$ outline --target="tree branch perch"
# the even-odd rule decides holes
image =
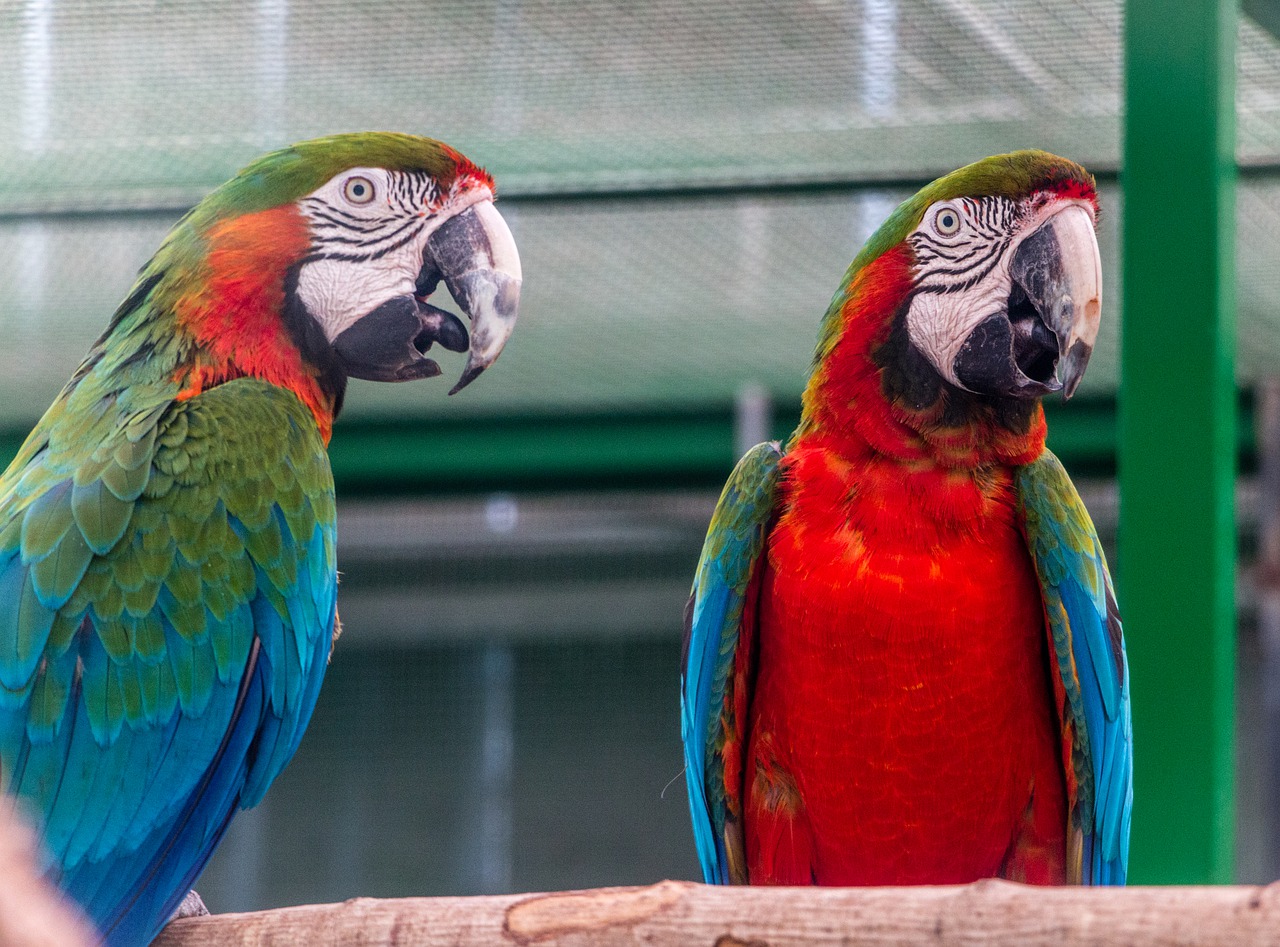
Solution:
[[[183,919],[170,924],[152,947],[347,947],[620,947],[625,944],[652,947],[773,947],[927,945],[931,947],[1094,947],[1123,944],[1138,947],[1238,947],[1280,943],[1280,883],[1266,887],[1037,888],[994,880],[963,886],[904,888],[722,888],[672,880],[644,887],[496,896],[353,900],[342,903]]]

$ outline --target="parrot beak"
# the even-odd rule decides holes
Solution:
[[[522,277],[520,261],[511,231],[490,200],[481,200],[448,220],[433,233],[426,244],[423,267],[418,277],[415,293],[420,306],[442,279],[457,303],[472,322],[469,359],[460,378],[450,391],[451,396],[465,387],[498,358],[516,323]]]
[[[956,355],[953,371],[963,387],[973,392],[1021,397],[1038,397],[1058,391],[1070,399],[1081,380],[1098,334],[1101,308],[1101,261],[1091,213],[1078,203],[1066,203],[1054,211],[1014,247],[1009,268],[1011,286],[1005,310],[988,317],[974,328]]]
[[[351,377],[379,381],[404,381],[440,375],[440,366],[424,354],[436,343],[453,352],[471,351],[464,372],[449,394],[461,390],[498,358],[516,323],[521,281],[520,262],[512,234],[490,199],[482,199],[445,221],[428,238],[413,293],[393,297],[350,325],[331,342],[343,370]],[[425,301],[442,279],[473,325],[469,341],[465,324],[456,316]]]
[[[1099,331],[1101,307],[1101,262],[1092,215],[1080,204],[1066,204],[1020,242],[1013,255],[1009,273],[1013,282],[1008,311],[1013,330],[1013,354],[1021,376],[1029,383],[1028,387],[1041,386],[1045,393],[1061,389],[1065,400],[1073,395],[1082,377]]]

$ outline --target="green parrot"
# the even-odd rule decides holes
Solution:
[[[0,780],[41,836],[50,874],[85,911],[109,945],[149,944],[198,877],[236,811],[256,804],[294,753],[314,708],[337,629],[334,488],[326,449],[349,377],[393,382],[438,375],[441,368],[424,354],[434,344],[469,355],[456,392],[497,359],[516,321],[522,272],[512,234],[494,207],[495,185],[487,173],[444,143],[403,134],[365,133],[314,139],[259,158],[203,200],[175,226],[0,480]],[[426,301],[442,280],[473,325]]]

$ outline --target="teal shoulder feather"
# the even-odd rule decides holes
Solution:
[[[695,577],[686,621],[681,700],[681,717],[686,779],[697,848],[705,881],[724,884],[736,878],[742,858],[739,814],[732,811],[732,800],[741,794],[726,785],[725,742],[736,744],[728,730],[746,724],[732,719],[734,666],[738,648],[754,635],[754,628],[743,627],[743,612],[771,522],[782,453],[777,443],[759,444],[741,458],[723,491],[711,521]]]
[[[336,620],[335,509],[327,455],[310,412],[290,393],[260,381],[240,378],[185,401],[125,392],[132,399],[102,399],[99,412],[55,411],[77,392],[65,392],[0,483],[0,773],[40,833],[51,870],[114,944],[147,943],[207,860],[236,806],[254,805],[293,753],[315,703]]]
[[[1051,666],[1064,695],[1065,705],[1061,710],[1066,755],[1074,775],[1075,798],[1071,800],[1071,831],[1079,840],[1072,850],[1082,884],[1123,884],[1126,879],[1132,802],[1132,739],[1128,669],[1118,611],[1105,557],[1087,510],[1064,468],[1053,454],[1047,451],[1016,474],[1016,489],[1027,542],[1040,580],[1054,655]]]

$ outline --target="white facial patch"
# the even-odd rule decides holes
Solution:
[[[459,196],[440,194],[435,180],[424,173],[397,172],[379,168],[353,168],[339,174],[297,203],[310,225],[313,245],[298,274],[296,293],[331,342],[362,317],[394,297],[413,294],[428,239],[447,219],[479,200],[493,199],[487,187],[474,187]]]
[[[1005,312],[1012,285],[1007,266],[1013,251],[1013,231],[1017,223],[1017,207],[1007,198],[991,197],[980,199],[963,198],[935,203],[929,207],[917,228],[909,236],[917,260],[916,289],[906,317],[909,338],[946,380],[963,388],[953,372],[956,356],[974,327],[992,315]]]
[[[321,259],[304,264],[299,272],[297,294],[321,327],[330,342],[361,318],[394,296],[413,294],[417,274],[422,264],[422,246],[426,240],[424,236],[401,250],[372,261],[362,262],[334,259]]]
[[[917,293],[913,298],[906,317],[909,338],[946,380],[959,387],[963,386],[953,372],[955,359],[971,332],[988,317],[1005,311],[1012,284],[1007,272],[1007,264],[1002,261],[988,276],[970,289],[951,295],[939,293]]]

